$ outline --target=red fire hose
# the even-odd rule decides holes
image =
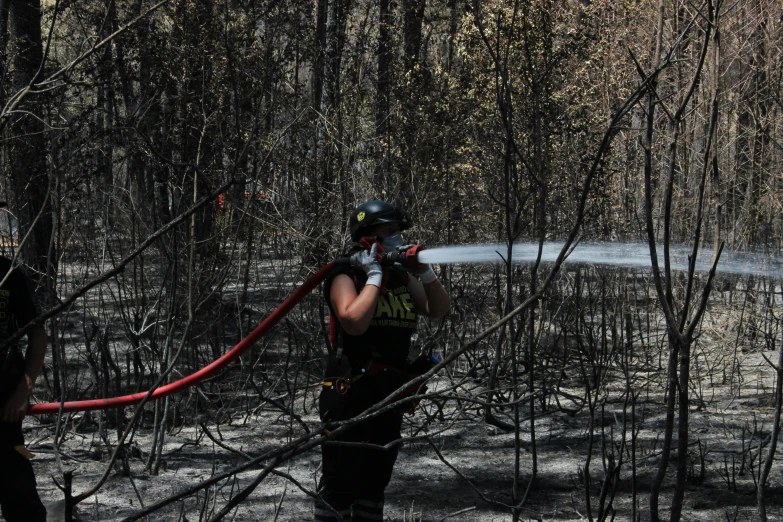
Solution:
[[[294,306],[324,280],[336,262],[332,261],[307,280],[299,287],[276,309],[268,316],[246,337],[225,354],[207,366],[196,372],[177,381],[156,389],[151,395],[150,400],[158,399],[175,393],[198,383],[214,375],[235,360],[275,326]],[[66,412],[100,410],[123,407],[139,403],[147,396],[149,392],[140,392],[134,394],[110,398],[66,402],[62,403],[58,402],[33,405],[27,414],[55,414],[61,411]]]

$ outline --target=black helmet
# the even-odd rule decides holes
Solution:
[[[409,215],[399,207],[394,206],[386,202],[378,200],[371,200],[360,205],[352,212],[349,221],[352,241],[357,241],[362,237],[368,234],[370,229],[375,225],[387,223],[398,223],[401,231],[411,227],[413,223]]]

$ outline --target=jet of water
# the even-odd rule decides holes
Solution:
[[[634,243],[585,242],[579,244],[564,262],[571,264],[602,265],[635,268],[652,268],[648,244]],[[504,263],[508,254],[507,244],[490,244],[488,245],[469,245],[438,247],[422,250],[418,255],[419,261],[423,263],[463,264],[493,264]],[[783,259],[758,253],[746,252],[728,252],[724,250],[717,268],[717,273],[783,277]],[[533,263],[538,255],[539,243],[518,243],[513,245],[511,257],[512,263]],[[673,270],[684,271],[688,270],[688,259],[691,253],[691,247],[675,246],[670,248],[670,256]],[[562,248],[563,243],[545,243],[542,248],[541,259],[543,263],[554,263]],[[696,272],[709,272],[712,260],[712,251],[701,250],[697,257]],[[663,267],[663,248],[658,250],[659,265]]]

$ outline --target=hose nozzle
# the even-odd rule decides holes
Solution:
[[[419,252],[425,248],[420,245],[415,245],[403,250],[394,250],[390,252],[384,252],[378,255],[381,257],[381,265],[385,267],[399,263],[407,268],[413,268],[419,266],[418,256]]]

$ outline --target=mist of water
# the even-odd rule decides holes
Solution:
[[[579,244],[565,260],[566,264],[604,265],[633,268],[652,268],[648,244],[631,243],[589,242]],[[422,250],[417,257],[421,263],[434,263],[453,264],[468,263],[493,264],[504,263],[508,253],[508,247],[504,243],[494,245],[470,245],[439,247]],[[738,274],[774,277],[783,277],[783,259],[759,253],[745,252],[728,252],[724,249],[717,267],[718,274]],[[519,243],[514,245],[511,258],[513,263],[530,263],[535,261],[538,255],[538,243]],[[688,257],[692,251],[690,247],[676,246],[670,248],[670,257],[673,270],[684,271],[688,270]],[[541,260],[544,264],[554,262],[562,249],[563,243],[544,243]],[[711,266],[712,250],[701,250],[697,257],[696,272],[708,272]],[[663,268],[663,248],[658,251],[659,265]]]

